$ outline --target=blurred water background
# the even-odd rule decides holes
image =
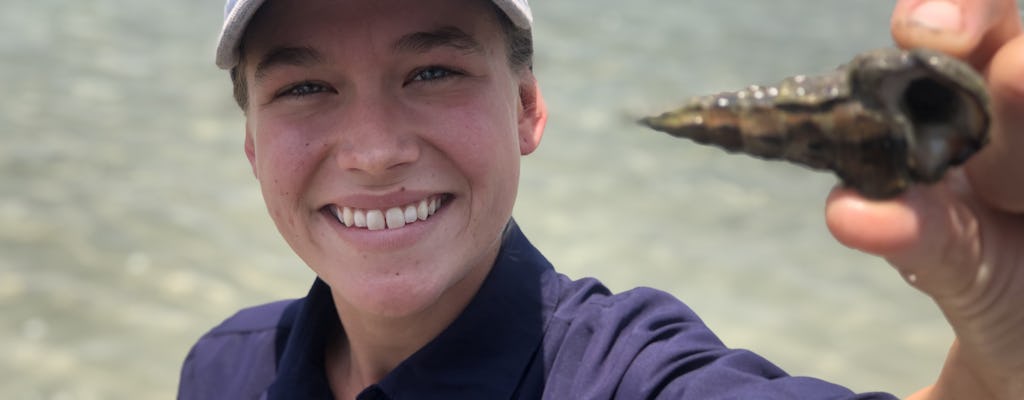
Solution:
[[[666,109],[693,95],[774,82],[789,74],[828,71],[860,51],[890,44],[887,28],[891,2],[874,0],[808,1],[535,0],[538,75],[552,113],[543,146],[526,160],[516,216],[525,231],[562,272],[574,277],[597,276],[617,291],[644,284],[672,292],[697,310],[728,344],[760,352],[794,374],[819,376],[861,391],[882,389],[905,395],[935,379],[952,335],[931,302],[910,288],[883,262],[841,247],[827,234],[822,217],[823,200],[835,178],[779,163],[768,163],[673,139],[634,126],[630,117]],[[220,1],[6,0],[0,16],[0,318],[0,397],[7,399],[166,399],[174,396],[181,360],[199,335],[240,307],[304,294],[313,276],[283,243],[270,222],[241,149],[243,119],[231,100],[228,75],[212,66],[212,52],[220,18]]]

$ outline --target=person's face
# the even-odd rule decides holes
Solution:
[[[513,70],[508,63],[505,38],[489,2],[474,0],[304,0],[269,1],[251,24],[244,43],[243,68],[249,93],[245,147],[271,216],[284,238],[301,258],[332,287],[336,298],[367,312],[387,316],[401,316],[425,310],[453,291],[470,290],[485,276],[497,253],[502,229],[510,217],[518,185],[520,156],[532,152],[539,142],[546,113],[529,69]]]

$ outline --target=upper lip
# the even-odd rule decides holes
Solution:
[[[346,207],[362,209],[377,209],[384,210],[395,207],[402,207],[436,195],[440,195],[445,192],[437,192],[418,190],[401,190],[383,194],[352,194],[337,198],[325,206],[331,206]]]

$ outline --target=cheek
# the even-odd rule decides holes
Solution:
[[[311,212],[310,204],[304,201],[304,195],[314,175],[315,149],[316,144],[293,132],[270,129],[266,125],[262,131],[255,133],[255,162],[259,184],[269,215],[280,233],[287,243],[299,253],[308,241],[308,216]]]
[[[474,202],[493,211],[476,217],[490,215],[498,219],[506,219],[514,202],[519,178],[520,158],[517,126],[513,117],[507,109],[499,108],[488,113],[474,113],[475,118],[471,118],[460,135],[465,140],[457,140],[452,145],[458,147],[459,157],[453,156],[454,162],[469,181]]]
[[[268,125],[264,125],[254,133],[255,156],[255,166],[263,195],[272,214],[284,212],[288,208],[295,207],[299,204],[294,204],[301,194],[302,186],[311,179],[315,150],[322,147],[308,138],[299,131],[283,129]],[[275,220],[282,216],[274,215]]]
[[[460,121],[447,129],[444,138],[447,151],[463,172],[470,176],[481,176],[492,179],[499,175],[506,176],[517,171],[520,156],[517,125],[515,117],[515,108],[506,103],[495,101],[492,96],[491,101],[480,101],[475,104],[483,106],[464,110],[459,113],[459,118],[450,119],[450,121]]]

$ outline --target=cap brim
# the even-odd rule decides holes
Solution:
[[[265,0],[239,0],[228,2],[226,6],[226,15],[219,39],[215,57],[215,64],[222,69],[231,69],[237,65],[240,57],[239,50],[239,45],[248,23]],[[509,18],[516,26],[522,29],[530,30],[532,25],[532,14],[526,0],[492,0]]]
[[[238,48],[246,27],[253,16],[265,0],[238,0],[226,15],[219,39],[217,48],[215,61],[217,66],[223,69],[230,69],[237,65],[239,60],[239,50]]]

